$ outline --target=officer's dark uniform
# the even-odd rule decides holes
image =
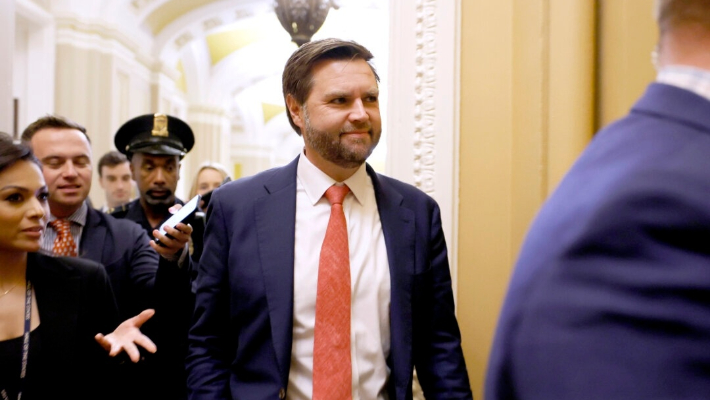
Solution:
[[[159,228],[151,226],[138,198],[132,201],[109,211],[111,215],[116,218],[123,218],[128,219],[137,223],[145,230],[151,239],[153,236],[153,230]],[[175,200],[176,204],[184,205],[183,201],[177,198]]]
[[[191,290],[191,273],[193,269],[190,257],[184,257],[184,262],[179,267],[176,262],[175,268],[180,268],[185,274],[177,274],[178,278],[164,283],[171,286],[160,293],[170,292],[169,298],[156,298],[156,314],[145,326],[144,332],[155,342],[158,348],[156,354],[147,356],[140,376],[135,378],[146,388],[145,392],[135,394],[136,398],[173,399],[186,399],[186,378],[184,362],[187,351],[187,336],[194,306],[194,296]],[[149,114],[137,117],[127,122],[119,128],[114,139],[116,148],[130,159],[134,153],[141,153],[157,155],[175,155],[181,158],[191,149],[194,143],[194,135],[189,126],[178,118],[161,114]],[[137,199],[111,212],[112,217],[130,219],[142,226],[152,239],[155,226],[150,225],[139,199]],[[184,203],[176,198],[177,205]]]

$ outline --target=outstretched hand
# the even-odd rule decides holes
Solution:
[[[155,310],[151,309],[146,309],[136,316],[128,319],[120,324],[114,331],[106,335],[99,333],[95,336],[95,340],[109,353],[109,356],[114,357],[124,351],[130,358],[132,362],[137,363],[140,359],[140,352],[137,346],[141,346],[149,352],[154,354],[157,350],[157,346],[148,337],[141,333],[140,327],[154,315]]]

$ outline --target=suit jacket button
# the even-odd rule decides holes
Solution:
[[[286,393],[284,388],[280,388],[279,393],[279,399],[284,400],[286,396]]]

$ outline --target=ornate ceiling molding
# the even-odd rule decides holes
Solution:
[[[193,39],[201,39],[213,31],[237,22],[260,14],[274,12],[271,4],[263,1],[253,0],[227,4],[223,2],[211,3],[190,12],[178,18],[163,29],[155,38],[152,52],[167,63],[176,62],[183,47],[191,41],[180,40],[189,36]]]

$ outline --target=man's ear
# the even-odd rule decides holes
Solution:
[[[290,115],[295,125],[299,127],[303,132],[304,126],[304,121],[303,123],[302,113],[303,107],[291,94],[287,94],[286,98],[286,102],[288,109],[287,111]]]

